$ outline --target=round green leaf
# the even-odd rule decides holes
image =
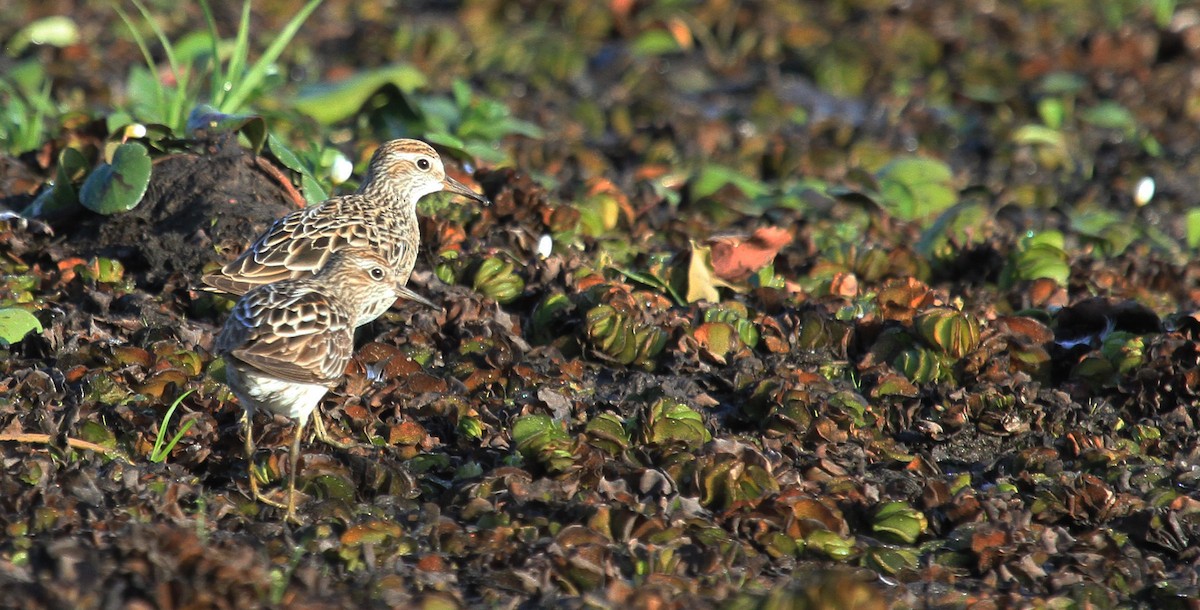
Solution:
[[[84,206],[100,214],[108,215],[133,209],[140,203],[146,191],[149,181],[151,169],[151,161],[145,147],[138,143],[126,142],[117,147],[111,164],[104,164],[94,170],[85,181],[80,191],[80,199]]]
[[[0,339],[10,344],[18,342],[24,338],[31,331],[41,333],[43,328],[38,319],[26,310],[15,308],[0,309]]]

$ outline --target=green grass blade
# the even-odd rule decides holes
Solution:
[[[186,422],[170,442],[164,445],[167,428],[175,410],[187,396],[194,392],[194,390],[188,390],[178,397],[168,409],[158,429],[156,440],[149,459],[155,463],[164,462],[174,447],[194,424],[194,420]]]
[[[169,68],[176,83],[173,96],[168,107],[167,125],[174,130],[183,124],[183,110],[186,100],[186,85],[188,80],[181,70],[174,51],[174,47],[163,31],[154,20],[153,16],[140,0],[131,0],[153,31],[161,44],[167,59]],[[158,74],[151,63],[151,72]]]
[[[145,40],[138,31],[129,17],[120,7],[114,4],[113,8],[124,23],[134,39],[135,43],[139,48],[141,52],[155,84],[157,106],[160,110],[166,108],[166,92],[161,80],[157,78],[154,60],[147,45]],[[159,119],[164,120],[168,117],[164,116]]]
[[[234,46],[227,73],[228,82],[224,84],[219,98],[214,98],[214,105],[221,109],[224,100],[231,94],[235,82],[240,83],[246,78],[245,72],[249,54],[249,47],[248,34],[250,27],[250,0],[245,0]]]
[[[224,86],[227,77],[220,59],[219,50],[220,37],[211,8],[207,0],[201,0],[200,4],[203,11],[210,36],[211,45],[210,54],[211,71],[209,99],[210,104],[215,104],[224,91]]]
[[[295,35],[303,23],[320,4],[323,0],[310,0],[286,25],[268,48],[247,73],[244,78],[237,79],[233,89],[218,108],[224,113],[233,113],[242,107],[253,90],[259,86],[264,79],[270,65],[275,62]]]

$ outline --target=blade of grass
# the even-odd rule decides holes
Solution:
[[[286,25],[268,48],[243,77],[239,78],[237,74],[229,73],[230,80],[236,81],[228,96],[216,107],[223,112],[232,113],[241,108],[251,93],[264,79],[268,69],[278,58],[306,19],[321,4],[322,0],[310,0]],[[248,30],[248,21],[244,21],[242,28]],[[243,34],[239,33],[239,40]]]
[[[220,37],[211,8],[207,0],[201,0],[200,4],[203,11],[210,36],[211,48],[210,67],[212,74],[210,81],[210,92],[209,99],[215,102],[223,92],[227,79],[219,53]]]
[[[167,428],[175,410],[187,396],[195,390],[189,390],[178,397],[168,409],[159,427],[155,443],[149,459],[155,463],[164,462],[178,442],[194,424],[194,420],[188,420],[167,445],[163,446]]]
[[[173,128],[179,126],[183,119],[183,109],[186,98],[186,87],[188,80],[187,76],[183,74],[176,57],[173,46],[163,31],[154,20],[153,16],[140,0],[131,0],[153,31],[161,44],[168,61],[168,65],[176,84],[173,98],[168,106],[167,124]],[[151,71],[156,74],[153,62],[148,60]]]
[[[136,45],[138,46],[149,69],[155,85],[157,106],[160,110],[167,107],[165,88],[160,79],[156,77],[155,64],[145,39],[142,36],[126,13],[118,5],[114,4],[113,7],[115,11],[124,23],[134,39]],[[163,116],[158,118],[165,121],[167,117]]]
[[[234,80],[240,80],[244,75],[249,55],[249,47],[248,34],[250,27],[250,0],[244,0],[243,9],[235,42],[227,73],[229,81],[220,93],[221,98],[214,98],[214,105],[220,106],[224,97],[232,91]]]

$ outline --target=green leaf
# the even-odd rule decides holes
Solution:
[[[1200,247],[1200,208],[1192,208],[1186,214],[1186,236],[1188,247],[1194,249]]]
[[[1028,246],[1042,245],[1052,247],[1061,250],[1065,248],[1065,238],[1061,232],[1053,230],[1038,233],[1023,240]]]
[[[891,501],[883,504],[876,513],[872,528],[875,532],[895,539],[906,544],[913,544],[928,526],[927,520],[923,513],[912,508],[903,502]]]
[[[65,215],[79,204],[79,196],[74,184],[84,176],[88,169],[88,162],[76,148],[66,148],[60,153],[54,186],[42,192],[22,213],[26,216],[51,219]]]
[[[44,44],[56,47],[65,47],[75,44],[79,39],[79,28],[71,18],[66,16],[52,16],[36,20],[26,25],[13,36],[6,45],[8,56],[17,57],[31,44],[40,45]]]
[[[43,328],[39,320],[26,310],[18,308],[2,308],[0,312],[0,339],[10,344],[19,342],[30,332],[42,333]]]
[[[632,50],[634,55],[643,57],[656,56],[679,51],[680,47],[676,39],[668,32],[664,30],[649,30],[638,36],[633,43]]]
[[[1066,138],[1061,131],[1042,125],[1031,124],[1023,126],[1013,132],[1012,139],[1015,144],[1047,148],[1052,153],[1050,158],[1060,165],[1071,159]]]
[[[805,540],[808,549],[821,552],[836,561],[849,559],[854,549],[854,538],[842,538],[837,533],[823,529],[818,529],[808,534]]]
[[[319,182],[319,181],[308,172],[304,172],[301,176],[301,186],[305,199],[308,204],[317,204],[323,202],[329,198],[329,194]]]
[[[979,202],[965,201],[946,210],[923,232],[916,249],[928,258],[944,254],[951,256],[957,255],[951,245],[962,247],[986,241],[992,216],[987,205]]]
[[[644,426],[644,434],[647,440],[652,443],[683,442],[690,445],[698,446],[711,440],[711,436],[705,427],[703,416],[686,404],[669,399],[660,399],[649,407]]]
[[[903,220],[910,221],[925,219],[940,213],[954,205],[959,197],[957,191],[951,184],[953,175],[949,166],[939,160],[919,157],[901,157],[890,162],[877,174],[882,200],[881,205],[891,214]]]
[[[310,204],[323,202],[328,198],[328,194],[301,159],[276,137],[272,134],[268,134],[266,139],[268,151],[286,168],[300,174],[301,178],[301,185],[306,201]]]
[[[631,440],[622,420],[612,413],[603,413],[588,421],[585,432],[589,439],[589,443],[600,448],[611,455],[617,455],[631,445]]]
[[[100,214],[108,215],[133,209],[140,203],[148,187],[152,165],[146,148],[137,142],[127,142],[117,147],[111,164],[103,164],[94,170],[85,181],[80,191],[80,199],[84,206]]]
[[[1129,134],[1136,132],[1137,126],[1135,118],[1129,110],[1119,103],[1111,101],[1104,101],[1079,113],[1081,120],[1099,128],[1120,130]]]
[[[211,134],[218,133],[239,132],[244,134],[250,142],[252,150],[256,153],[260,152],[267,139],[267,130],[265,121],[261,116],[252,114],[226,114],[207,104],[201,104],[194,108],[189,115],[187,121],[187,131],[192,134],[201,131]]]
[[[1069,256],[1064,249],[1064,237],[1059,231],[1045,231],[1023,239],[1018,248],[1012,255],[1003,275],[1005,279],[1002,283],[1008,285],[1012,281],[1032,280],[1042,278],[1052,279],[1065,286],[1070,276]]]
[[[366,72],[336,83],[324,83],[304,88],[292,103],[293,108],[326,125],[338,122],[355,115],[365,103],[382,88],[386,86],[394,86],[403,93],[408,94],[426,85],[426,78],[420,71],[409,65],[393,65]]]
[[[1040,92],[1049,95],[1061,95],[1065,94],[1072,95],[1077,93],[1087,86],[1087,80],[1075,73],[1058,71],[1047,74],[1042,80],[1039,87]]]
[[[1052,129],[1059,129],[1063,126],[1067,111],[1066,106],[1061,99],[1055,98],[1044,98],[1038,102],[1038,113],[1045,125]]]
[[[726,166],[710,163],[701,168],[692,185],[691,195],[697,199],[708,197],[727,185],[732,185],[749,198],[753,198],[766,195],[770,190],[768,186],[758,180],[748,177],[740,171]]]
[[[571,447],[572,439],[559,422],[544,414],[532,414],[520,417],[514,422],[511,435],[517,450],[524,458],[536,460],[546,465],[551,471],[561,471],[570,465],[572,456]]]
[[[1136,224],[1131,222],[1124,216],[1115,212],[1103,210],[1090,210],[1069,213],[1070,227],[1079,233],[1098,242],[1105,256],[1116,256],[1125,251],[1140,235]]]
[[[529,456],[534,454],[543,447],[550,442],[569,438],[566,432],[561,425],[548,415],[540,414],[532,414],[517,418],[513,425],[512,436],[518,451]]]

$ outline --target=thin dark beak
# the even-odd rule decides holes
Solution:
[[[486,206],[492,203],[484,196],[472,190],[468,187],[449,176],[446,176],[442,183],[444,190],[453,193],[465,196],[481,203]]]
[[[442,309],[440,306],[404,286],[397,286],[397,292],[399,297],[403,299],[420,303],[428,306],[434,309]]]

